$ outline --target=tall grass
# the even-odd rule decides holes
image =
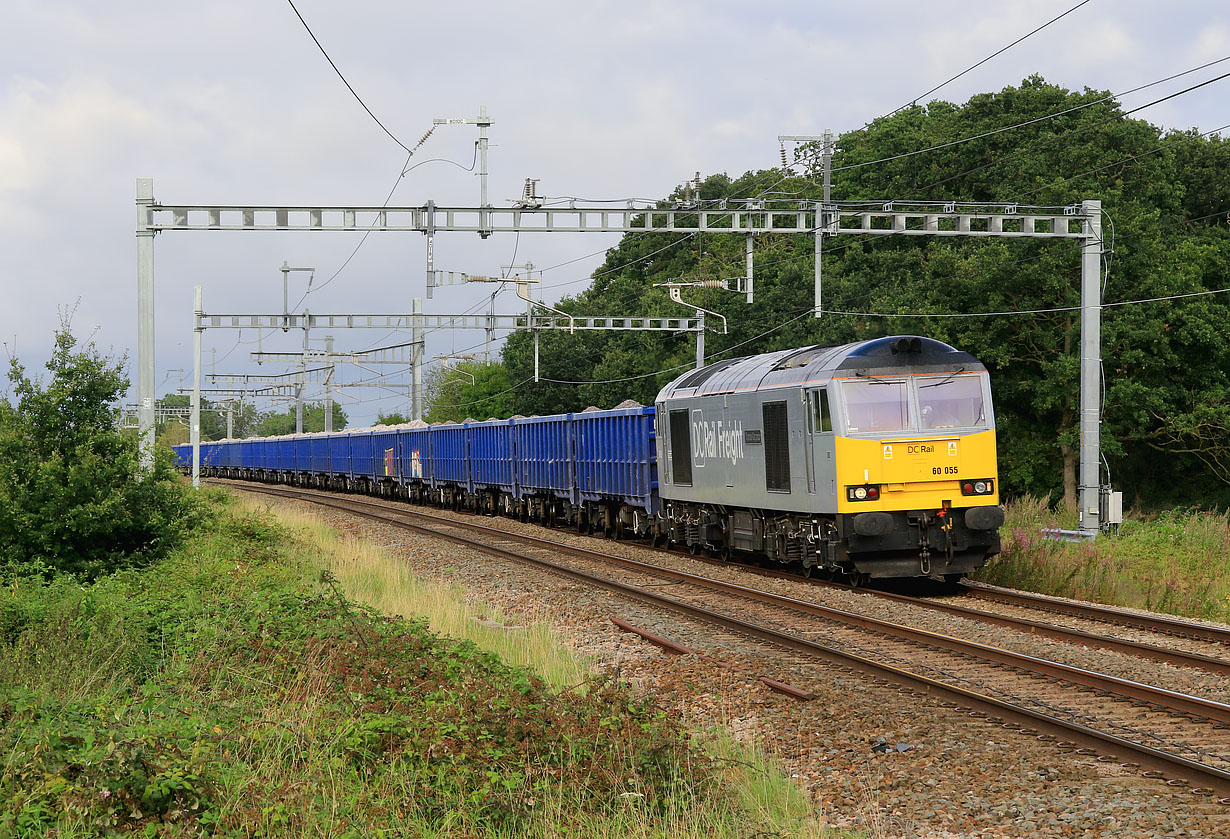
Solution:
[[[467,640],[498,655],[507,663],[529,667],[557,688],[574,687],[587,681],[590,671],[588,663],[574,655],[548,625],[539,621],[527,624],[508,618],[499,607],[468,599],[463,588],[418,578],[407,565],[373,543],[342,533],[306,513],[283,509],[269,510],[304,545],[315,562],[332,572],[345,595],[386,615],[425,619],[432,630],[448,637]],[[263,502],[245,499],[242,503],[253,511],[271,509]]]
[[[236,503],[249,511],[271,514],[297,542],[309,560],[330,573],[347,597],[387,615],[425,620],[434,632],[470,642],[499,656],[506,663],[528,668],[559,690],[583,693],[592,680],[591,663],[574,653],[546,622],[513,620],[498,608],[467,596],[463,588],[422,579],[388,551],[365,540],[338,532],[311,515],[243,498]],[[715,799],[682,786],[664,809],[633,793],[599,812],[585,807],[565,790],[536,800],[530,826],[518,835],[563,839],[608,836],[617,839],[657,839],[670,836],[685,839],[718,836],[834,837],[847,834],[831,832],[804,792],[783,773],[772,757],[753,745],[737,742],[722,729],[697,734],[693,741],[701,748],[706,772],[717,766],[728,795]],[[462,813],[445,829],[410,812],[407,836],[470,836],[477,829]]]
[[[1119,533],[1099,535],[1093,542],[1068,543],[1045,537],[1043,528],[1073,527],[1071,522],[1060,519],[1039,499],[1027,498],[1008,503],[1003,536],[1003,551],[976,575],[981,581],[1043,593],[1213,620],[1230,621],[1230,514],[1193,510],[1169,511],[1150,519],[1132,518],[1125,521]]]

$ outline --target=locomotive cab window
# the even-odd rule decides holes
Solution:
[[[847,429],[852,432],[872,432],[901,431],[911,428],[909,394],[906,382],[874,379],[843,382],[843,393],[846,409]]]
[[[833,431],[830,407],[827,389],[822,388],[812,392],[812,404],[811,408],[812,432],[816,434],[827,433]]]
[[[918,395],[920,411],[921,429],[985,427],[987,423],[981,377],[964,375],[921,379],[918,384]]]

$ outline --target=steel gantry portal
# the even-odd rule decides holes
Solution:
[[[1065,207],[1030,207],[1014,204],[978,204],[907,202],[836,204],[796,200],[728,199],[653,207],[568,206],[438,207],[432,202],[417,207],[164,204],[155,201],[152,178],[137,179],[136,215],[138,302],[138,404],[141,439],[152,447],[154,424],[154,235],[165,231],[385,231],[416,232],[427,236],[427,277],[434,280],[433,239],[438,232],[503,233],[638,233],[663,232],[741,235],[747,238],[747,273],[740,290],[750,303],[754,297],[752,242],[762,234],[811,235],[815,241],[815,316],[823,314],[821,265],[824,238],[839,235],[1057,239],[1075,240],[1081,244],[1081,334],[1079,498],[1082,534],[1093,535],[1099,528],[1101,363],[1100,346],[1101,286],[1101,201],[1091,200]],[[311,326],[338,327],[341,319],[413,326],[405,315],[337,315]],[[458,325],[457,316],[423,316],[421,323],[443,328]],[[276,324],[265,320],[264,325],[282,327],[287,316],[280,315]],[[484,328],[491,323],[489,315],[477,316]],[[263,325],[249,321],[244,327]]]

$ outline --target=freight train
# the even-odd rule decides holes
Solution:
[[[720,361],[683,374],[660,390],[654,408],[627,403],[610,410],[429,425],[421,423],[337,432],[201,443],[201,464],[205,475],[365,493],[492,515],[499,514],[621,538],[641,537],[727,558],[743,553],[860,583],[872,578],[925,577],[953,581],[975,570],[999,550],[1003,510],[999,503],[994,416],[987,369],[971,355],[924,336],[896,336],[836,346],[813,346]],[[191,447],[176,446],[180,466],[190,467]]]

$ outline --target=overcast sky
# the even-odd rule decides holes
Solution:
[[[540,194],[590,199],[661,198],[693,173],[741,173],[778,164],[777,135],[851,131],[913,99],[1076,4],[1077,0],[995,3],[950,0],[847,3],[793,0],[663,2],[389,2],[296,0],[296,6],[345,77],[390,132],[412,147],[438,117],[473,117],[484,104],[492,117],[489,195],[496,206],[516,200],[526,177],[540,178]],[[61,308],[76,306],[75,332],[129,357],[135,381],[135,181],[152,177],[157,200],[169,204],[379,205],[397,180],[406,154],[365,112],[339,79],[285,0],[166,2],[6,0],[0,20],[0,254],[5,292],[0,310],[0,339],[30,367],[42,369]],[[282,310],[281,263],[315,267],[314,290],[305,303],[315,313],[402,313],[424,291],[425,241],[418,233],[373,233],[333,282],[323,286],[355,250],[360,233],[161,233],[155,241],[158,395],[190,382],[192,286],[203,284],[206,312],[271,313]],[[1230,54],[1230,4],[1217,0],[1158,2],[1094,0],[933,95],[954,102],[1018,83],[1032,72],[1072,89],[1125,90]],[[546,267],[594,254],[543,274],[554,295],[579,291],[615,236],[589,233],[478,236],[456,233],[436,237],[436,268],[493,275],[513,259]],[[478,205],[479,179],[455,164],[425,163],[400,181],[390,205]],[[1230,121],[1230,79],[1137,113],[1157,126],[1209,131]],[[258,336],[218,330],[205,333],[205,346],[216,348],[217,372],[278,372],[247,361]],[[414,162],[443,157],[469,168],[478,131],[459,125],[440,127],[415,154]],[[344,396],[353,426],[407,405],[405,396],[358,388]],[[476,305],[482,292],[469,288],[438,291],[426,311],[457,314]],[[1128,108],[1227,71],[1228,63],[1126,98]],[[480,332],[429,335],[428,355],[466,350],[483,340]],[[336,333],[337,348],[358,349],[409,337],[355,331]],[[295,337],[263,335],[263,349],[295,349]],[[497,300],[497,312],[521,311],[511,290]],[[307,277],[292,274],[292,303],[303,295]],[[365,374],[342,371],[345,382]]]

